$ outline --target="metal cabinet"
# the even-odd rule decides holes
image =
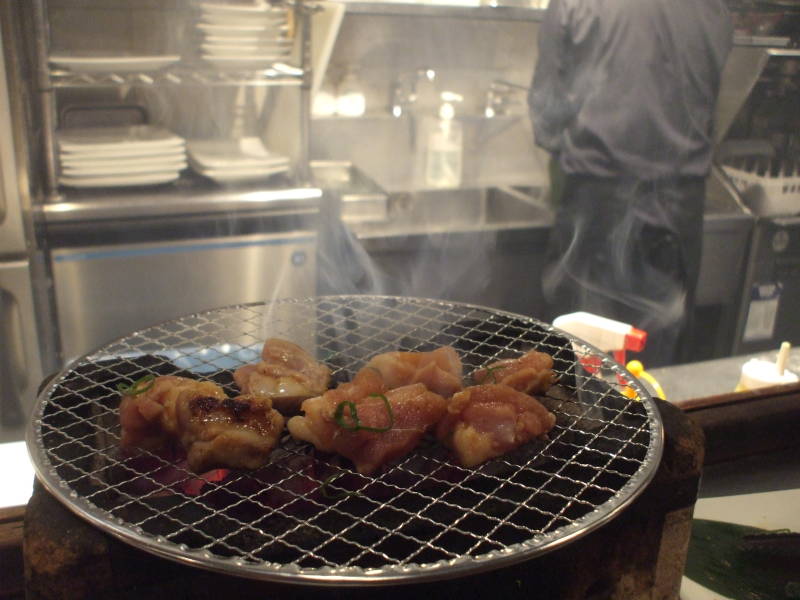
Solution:
[[[52,259],[59,333],[64,360],[69,360],[82,355],[119,336],[165,320],[207,309],[280,297],[302,297],[314,295],[316,271],[316,234],[310,231],[293,232],[190,240],[178,242],[63,248],[54,251]]]

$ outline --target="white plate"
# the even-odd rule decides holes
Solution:
[[[58,143],[60,151],[64,153],[93,153],[110,152],[117,156],[126,154],[133,150],[165,151],[184,146],[185,142],[183,138],[161,127],[149,125],[135,125],[131,126],[79,128],[60,130],[57,134]]]
[[[81,177],[63,176],[59,179],[59,183],[66,186],[88,188],[107,187],[153,185],[170,182],[178,179],[180,175],[180,171],[165,171],[146,174],[136,174],[112,176],[94,177]]]
[[[205,55],[226,56],[263,55],[282,54],[287,55],[291,53],[292,47],[292,42],[287,40],[285,41],[277,41],[269,43],[265,43],[246,45],[213,44],[205,43],[201,45],[202,50]]]
[[[156,153],[149,152],[138,155],[109,157],[108,153],[99,153],[94,155],[77,153],[78,154],[60,154],[60,161],[63,167],[86,168],[97,168],[101,169],[121,165],[128,165],[157,166],[172,162],[177,162],[186,158],[185,148],[180,147],[173,150],[164,152],[160,151]]]
[[[265,55],[217,55],[203,54],[202,58],[216,67],[222,69],[265,69],[271,67],[275,62],[286,59],[286,55],[277,54]]]
[[[251,181],[262,180],[277,174],[289,171],[289,165],[254,169],[221,169],[217,170],[211,169],[198,169],[193,166],[194,170],[202,175],[220,183],[227,183]]]
[[[240,33],[234,33],[229,35],[209,34],[205,34],[204,39],[206,43],[213,44],[221,44],[228,45],[243,44],[241,45],[257,44],[266,39],[258,34],[247,35]]]
[[[112,166],[96,167],[89,167],[62,165],[62,174],[69,177],[105,177],[119,175],[144,175],[169,171],[179,171],[187,167],[187,161],[184,157],[184,159],[165,161],[158,164],[154,163],[144,164],[126,164],[122,162]]]
[[[248,26],[254,24],[262,25],[266,29],[288,23],[288,18],[286,13],[262,13],[255,15],[228,15],[209,13],[201,13],[201,22],[213,25],[224,26]]]
[[[83,56],[50,55],[49,61],[52,65],[78,72],[143,72],[161,69],[180,60],[180,55],[133,56],[101,56],[97,57]]]
[[[255,13],[286,11],[286,9],[274,8],[267,2],[259,2],[251,4],[224,4],[209,2],[201,2],[199,6],[204,11],[225,14],[240,14],[251,15]]]
[[[289,158],[282,155],[270,153],[264,146],[259,138],[244,138],[240,140],[190,140],[187,144],[187,153],[194,166],[204,169],[253,168],[284,165],[289,163]]]
[[[251,22],[247,24],[231,25],[223,25],[201,22],[197,24],[198,29],[208,34],[219,35],[234,36],[238,33],[248,33],[252,35],[254,33],[259,34],[271,29],[276,29],[275,25],[271,25],[264,23],[255,23]]]

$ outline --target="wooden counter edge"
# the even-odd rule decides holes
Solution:
[[[0,508],[0,599],[5,600],[15,599],[24,597],[24,566],[22,545],[23,541],[23,529],[26,510],[25,505],[16,507]]]

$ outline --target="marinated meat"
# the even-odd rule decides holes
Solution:
[[[205,396],[195,398],[180,405],[180,442],[186,450],[189,467],[196,472],[218,467],[257,469],[265,464],[270,453],[277,444],[284,427],[284,418],[272,405],[269,397],[247,396],[221,399]]]
[[[123,394],[119,410],[122,431],[121,444],[124,448],[134,447],[152,450],[158,450],[177,438],[179,432],[178,407],[197,397],[210,397],[222,400],[226,398],[225,392],[216,383],[175,376],[159,376],[144,384],[144,379],[134,385],[136,392]]]
[[[384,380],[387,388],[391,389],[415,383],[422,383],[431,391],[445,397],[449,397],[463,388],[462,375],[462,365],[459,356],[452,347],[444,346],[430,352],[389,352],[375,356],[365,365],[364,369],[373,369],[380,373]]]
[[[215,383],[174,376],[155,377],[148,385],[135,384],[135,388],[124,394],[120,406],[120,419],[122,430],[122,448],[142,448],[158,452],[176,444],[186,450],[189,467],[198,472],[215,467],[245,468],[252,469],[264,465],[272,449],[276,446],[285,420],[272,406],[269,397],[241,396],[233,399],[227,398],[223,390]]]
[[[504,384],[518,391],[530,394],[544,394],[555,381],[555,373],[553,369],[553,360],[551,356],[545,353],[532,350],[517,358],[500,360],[473,372],[473,379],[476,384]]]
[[[424,434],[445,415],[447,402],[442,396],[430,391],[421,382],[387,391],[383,379],[378,372],[367,369],[359,372],[352,382],[343,384],[321,396],[305,400],[302,405],[303,416],[295,416],[288,421],[288,429],[294,438],[312,443],[320,451],[337,453],[351,460],[361,474],[370,474],[386,463],[406,455],[417,445]]]
[[[318,362],[300,346],[285,340],[272,338],[265,341],[259,363],[241,367],[234,372],[234,378],[242,393],[246,394],[270,397],[275,408],[282,412],[296,412],[304,399],[322,394],[328,388],[330,380],[330,370],[324,365]]]
[[[451,398],[447,406],[447,413],[437,426],[436,435],[441,442],[453,450],[463,466],[472,467],[508,452],[535,438],[545,434],[555,425],[555,417],[535,398],[503,384],[487,384],[468,387]]]

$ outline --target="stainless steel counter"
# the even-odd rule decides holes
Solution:
[[[294,186],[288,181],[276,184],[273,188],[257,185],[222,187],[200,180],[199,176],[188,176],[173,184],[148,188],[128,188],[93,190],[66,190],[60,202],[47,203],[37,207],[37,215],[48,224],[87,222],[104,220],[146,218],[172,216],[187,216],[203,214],[227,214],[246,211],[266,211],[273,213],[315,210],[323,192],[319,188]]]

